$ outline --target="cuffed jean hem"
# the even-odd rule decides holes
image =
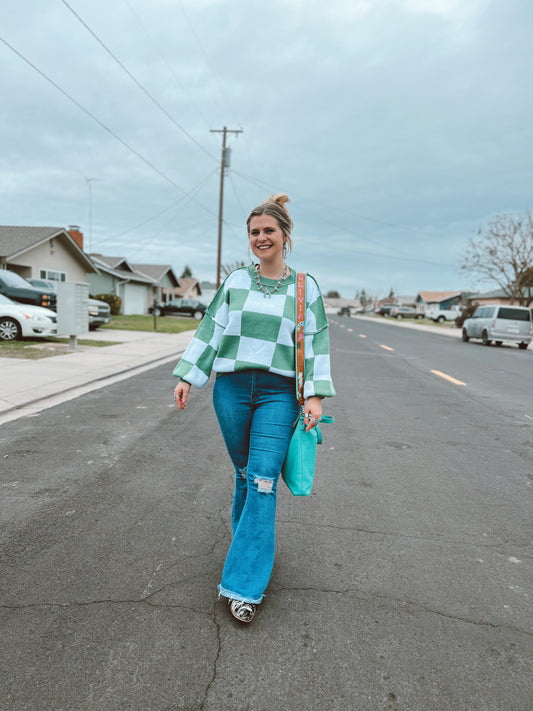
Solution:
[[[227,590],[220,585],[218,585],[218,590],[219,596],[223,596],[229,599],[236,600],[243,602],[255,604],[260,604],[265,596],[266,595],[262,595],[258,598],[252,598],[240,595],[241,594],[234,593]]]

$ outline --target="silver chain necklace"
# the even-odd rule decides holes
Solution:
[[[255,281],[258,287],[266,296],[270,296],[275,293],[279,290],[283,282],[286,278],[290,272],[289,268],[284,264],[282,272],[276,284],[271,288],[264,285],[261,281],[259,273],[260,265],[256,263],[255,268],[255,273],[254,275]]]

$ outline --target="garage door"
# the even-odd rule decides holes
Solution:
[[[145,314],[147,311],[147,289],[145,286],[128,283],[123,285],[121,289],[122,293],[122,301],[121,312],[126,315],[139,314]]]

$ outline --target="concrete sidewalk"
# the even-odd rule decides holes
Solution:
[[[69,399],[109,383],[111,379],[115,380],[130,377],[141,371],[160,364],[176,362],[192,337],[194,330],[176,334],[107,329],[82,335],[83,340],[117,341],[117,345],[102,347],[83,346],[71,352],[39,359],[0,358],[0,423],[43,409],[63,400],[49,401],[56,396],[70,393]]]

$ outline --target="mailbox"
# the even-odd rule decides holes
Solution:
[[[87,283],[75,282],[59,282],[57,286],[57,331],[58,335],[68,335],[71,339],[71,346],[75,347],[76,343],[75,337],[80,334],[84,334],[89,331],[88,314],[88,310],[89,288]]]

